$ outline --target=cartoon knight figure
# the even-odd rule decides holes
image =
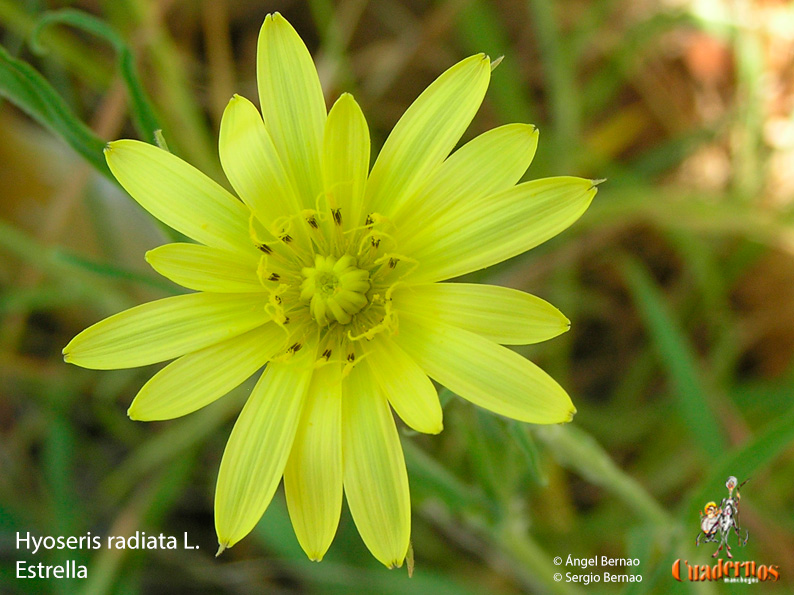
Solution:
[[[728,490],[728,496],[722,499],[719,508],[715,502],[708,502],[700,513],[700,531],[696,538],[696,545],[700,545],[701,538],[704,538],[704,542],[720,542],[717,550],[711,556],[716,558],[725,546],[727,558],[732,558],[731,548],[727,541],[731,532],[735,533],[739,546],[746,545],[750,533],[746,531],[743,539],[741,534],[738,516],[739,512],[740,489],[748,480],[737,486],[737,477],[729,476],[725,484]]]
[[[732,505],[734,512],[734,516],[737,526],[740,525],[739,520],[739,505],[741,497],[739,489],[746,481],[737,487],[737,478],[734,476],[729,476],[726,482],[726,487],[729,491],[728,497],[722,499],[720,509],[724,509],[727,503],[728,504]]]

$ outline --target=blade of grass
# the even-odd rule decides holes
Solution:
[[[775,247],[788,244],[791,227],[794,222],[794,214],[787,211],[763,210],[741,203],[735,203],[726,209],[722,197],[718,195],[661,189],[648,186],[638,180],[633,187],[620,186],[611,189],[609,200],[596,200],[573,229],[566,232],[569,238],[574,234],[601,228],[606,225],[619,226],[642,221],[668,229],[683,229],[697,232],[702,235],[721,235],[738,236]]]
[[[177,286],[163,278],[149,275],[108,263],[98,261],[60,249],[54,249],[53,254],[53,260],[57,263],[62,263],[68,266],[78,268],[96,275],[115,280],[126,281],[160,290],[173,295],[181,293]]]
[[[710,464],[708,472],[702,481],[692,492],[681,509],[680,520],[689,525],[692,519],[698,519],[698,512],[703,504],[712,499],[715,487],[723,487],[726,478],[732,475],[739,478],[740,482],[756,475],[770,465],[786,449],[794,445],[794,407],[790,407],[787,411],[766,426],[762,431],[739,447],[724,453]]]
[[[726,281],[721,264],[722,253],[714,244],[694,234],[676,231],[672,231],[667,234],[671,243],[680,254],[690,271],[689,275],[697,288],[698,311],[709,329],[709,363],[715,383],[723,388],[732,385],[735,370],[744,346],[737,322],[731,308],[729,291],[730,287]]]
[[[152,68],[151,88],[166,137],[175,153],[185,157],[193,165],[223,185],[227,184],[217,153],[217,143],[210,131],[209,123],[203,112],[195,86],[189,77],[191,69],[185,61],[189,58],[181,53],[171,33],[166,25],[167,17],[162,13],[168,9],[161,3],[139,0],[125,2],[106,2],[108,13],[114,18],[113,22],[117,30],[139,35],[144,34],[148,42],[140,47],[141,59]]]
[[[356,95],[357,90],[357,81],[349,58],[348,45],[368,0],[350,0],[334,3],[330,0],[310,0],[308,3],[315,26],[320,36],[321,44],[315,56],[318,73],[326,93],[335,88],[341,88]]]
[[[513,438],[526,463],[526,470],[530,478],[536,483],[545,487],[548,483],[548,478],[540,464],[540,454],[531,433],[526,430],[526,425],[511,419],[507,424],[509,433]]]
[[[488,96],[504,120],[532,123],[538,119],[528,99],[528,92],[523,82],[524,78],[521,74],[518,67],[522,57],[511,50],[508,33],[502,25],[491,3],[476,1],[468,4],[460,13],[457,20],[457,29],[465,47],[470,52],[484,52],[494,59],[505,56],[491,79]]]
[[[116,501],[137,485],[141,478],[189,452],[215,432],[241,409],[240,391],[235,391],[212,404],[182,420],[177,421],[138,446],[122,464],[106,476],[101,485],[100,492],[105,495],[105,501]]]
[[[493,414],[478,407],[467,405],[466,410],[467,415],[464,433],[466,441],[467,459],[469,463],[477,485],[482,486],[490,500],[494,502],[497,515],[494,519],[498,519],[505,513],[504,508],[505,504],[509,499],[513,488],[512,479],[504,466],[504,436],[498,434],[497,421]]]
[[[98,89],[106,88],[112,81],[111,69],[104,59],[93,51],[69,36],[56,31],[45,33],[43,38],[47,46],[51,48],[53,60],[63,65],[84,81],[88,82],[93,88]],[[0,21],[6,29],[12,32],[19,38],[26,39],[32,32],[36,26],[36,17],[26,11],[22,3],[17,0],[0,0]]]
[[[734,125],[734,136],[736,140],[736,147],[733,153],[733,184],[738,195],[753,200],[762,190],[766,181],[764,176],[765,166],[763,133],[767,108],[765,102],[767,97],[765,83],[773,74],[764,70],[768,63],[764,56],[763,37],[753,26],[737,26],[731,29],[733,36],[733,53],[735,60],[736,91],[738,107],[738,118]],[[744,3],[738,3],[732,6],[736,23],[752,23],[751,6]]]
[[[120,580],[119,576],[124,570],[124,562],[136,551],[128,549],[107,548],[107,536],[129,536],[146,526],[160,526],[159,519],[181,494],[190,478],[195,459],[189,456],[184,456],[177,459],[166,469],[149,481],[136,483],[136,491],[117,515],[115,521],[103,538],[103,546],[89,564],[90,573],[78,592],[82,595],[103,595],[107,593],[117,592],[113,587]]]
[[[30,43],[35,51],[43,54],[46,50],[40,40],[41,33],[49,27],[56,24],[66,24],[92,34],[108,42],[117,53],[119,74],[124,82],[129,96],[133,120],[140,135],[149,142],[154,142],[154,134],[160,127],[156,115],[138,74],[134,57],[129,47],[120,35],[105,22],[85,12],[73,8],[43,13],[31,35]]]
[[[659,526],[669,525],[671,521],[669,514],[652,498],[638,482],[619,468],[593,437],[574,424],[548,426],[531,426],[531,430],[536,437],[546,445],[551,455],[565,467],[573,470],[589,482],[607,489],[633,509],[639,518]]]
[[[0,317],[14,313],[25,313],[35,310],[46,310],[81,303],[82,299],[79,294],[61,287],[50,285],[28,288],[11,287],[0,294]]]
[[[612,102],[624,87],[627,78],[640,66],[649,46],[659,40],[661,36],[675,29],[693,25],[693,19],[684,12],[670,11],[661,11],[640,22],[623,32],[615,43],[616,45],[606,57],[605,63],[585,82],[581,96],[583,114],[598,114]]]
[[[484,496],[479,487],[466,485],[451,472],[419,447],[411,440],[403,440],[403,448],[407,466],[412,485],[424,490],[438,498],[453,512],[474,509],[494,514],[495,503]]]
[[[75,116],[68,105],[44,78],[30,65],[9,55],[4,48],[0,47],[0,94],[8,99],[40,124],[66,141],[69,146],[82,156],[101,173],[110,179],[114,180],[105,162],[103,151],[106,143],[95,135],[84,123]]]
[[[125,297],[115,288],[108,284],[97,285],[97,276],[88,274],[84,271],[56,258],[57,250],[43,245],[28,236],[12,225],[0,219],[0,250],[14,255],[37,268],[63,286],[68,293],[77,295],[103,310],[110,312],[118,310],[120,306],[129,306],[129,300]]]
[[[548,94],[547,104],[552,115],[553,134],[552,141],[555,158],[552,169],[555,173],[571,171],[580,130],[580,108],[572,58],[562,41],[559,24],[555,11],[560,6],[549,0],[528,0],[528,8],[539,47]]]
[[[66,422],[65,417],[61,412],[57,412],[49,421],[42,454],[43,474],[51,501],[50,505],[53,514],[52,523],[58,534],[69,535],[80,533],[74,530],[79,523],[79,519],[76,513],[79,509],[77,496],[70,478],[74,470],[76,443],[77,439],[71,426]]]
[[[662,296],[647,271],[635,260],[628,258],[623,263],[622,271],[630,293],[670,380],[681,420],[695,441],[710,459],[720,457],[728,445],[719,422],[707,402],[708,389],[699,372],[694,352],[677,322],[668,311]]]

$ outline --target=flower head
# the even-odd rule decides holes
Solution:
[[[410,506],[408,480],[392,408],[409,427],[428,434],[442,431],[442,412],[432,378],[473,403],[510,418],[533,423],[566,423],[576,411],[564,390],[539,368],[503,345],[538,343],[568,330],[568,320],[548,302],[519,291],[495,286],[438,282],[495,264],[529,249],[563,231],[585,211],[597,191],[591,181],[568,176],[518,183],[534,156],[538,134],[532,125],[510,124],[482,134],[450,155],[482,101],[492,69],[487,55],[474,55],[451,67],[423,92],[394,127],[371,170],[368,125],[355,99],[344,93],[327,113],[317,73],[306,47],[290,24],[277,13],[267,17],[260,32],[257,67],[261,114],[247,98],[232,97],[222,119],[219,146],[222,166],[239,199],[173,154],[133,139],[110,142],[105,153],[110,169],[128,193],[155,217],[197,242],[161,245],[145,256],[157,272],[195,292],[159,300],[113,315],[78,334],[63,351],[67,362],[94,369],[126,368],[174,359],[144,385],[128,410],[136,420],[170,419],[186,414],[217,400],[266,365],[233,428],[220,465],[215,502],[216,527],[221,549],[232,546],[250,532],[265,511],[283,475],[288,509],[300,544],[311,559],[320,560],[329,547],[338,525],[343,493],[362,538],[375,557],[387,566],[401,566],[409,546]]]

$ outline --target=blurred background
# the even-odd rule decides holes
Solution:
[[[170,0],[0,0],[0,280],[0,593],[37,593],[657,593],[790,592],[794,585],[794,218],[794,4],[780,0],[338,0],[284,1]],[[547,343],[519,349],[565,385],[580,412],[569,426],[538,427],[508,422],[444,392],[446,430],[439,436],[403,435],[413,499],[414,576],[381,567],[364,548],[345,507],[335,542],[323,563],[309,563],[297,545],[280,491],[254,533],[216,560],[212,500],[220,455],[250,382],[205,410],[176,421],[146,424],[129,421],[125,409],[155,368],[96,372],[63,364],[60,350],[75,333],[109,314],[180,290],[146,267],[143,252],[168,240],[165,232],[106,176],[101,143],[124,136],[151,141],[151,131],[161,127],[170,149],[227,186],[215,147],[220,116],[233,92],[256,100],[255,48],[264,14],[278,9],[298,30],[315,58],[329,105],[344,91],[353,92],[368,118],[374,150],[417,94],[454,62],[479,51],[505,58],[495,71],[485,102],[464,139],[506,122],[531,122],[541,130],[539,151],[526,179],[565,174],[605,179],[591,209],[571,229],[529,253],[468,278],[534,292],[555,304],[572,320],[572,331]],[[704,504],[727,496],[727,476],[743,480],[740,523],[751,536],[736,558],[780,566],[780,582],[754,585],[676,583],[670,575],[674,559],[711,564],[712,545],[694,547]],[[187,535],[198,550],[57,550],[32,556],[16,549],[16,531],[45,535]],[[604,572],[553,565],[554,556],[639,558],[642,582],[631,585],[557,583],[554,572]],[[17,560],[61,564],[69,558],[89,567],[85,580],[19,580],[14,577]]]

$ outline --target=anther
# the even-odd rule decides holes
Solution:
[[[265,244],[258,244],[256,247],[261,251],[266,254],[272,254],[273,251],[270,247]]]
[[[280,275],[277,273],[272,273],[268,278],[268,280],[272,281],[276,281],[280,280]]]
[[[337,225],[341,225],[342,221],[341,210],[337,208],[338,209],[333,209],[331,210],[333,218],[336,224]]]

